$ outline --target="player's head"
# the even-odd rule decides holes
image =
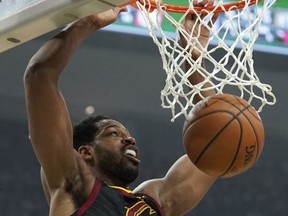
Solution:
[[[103,116],[90,116],[74,126],[73,138],[74,140],[74,147],[91,167],[96,171],[107,178],[111,179],[116,183],[120,185],[125,186],[132,182],[137,178],[138,174],[139,159],[138,158],[138,151],[135,140],[130,134],[128,130],[119,122],[113,119]]]
[[[90,116],[82,120],[78,123],[74,125],[73,132],[73,145],[76,150],[78,150],[80,146],[85,145],[87,145],[93,142],[97,133],[99,132],[99,128],[97,124],[99,122],[102,120],[106,119],[110,119],[110,118],[106,116],[99,115],[97,116]]]

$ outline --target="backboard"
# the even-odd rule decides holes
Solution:
[[[0,53],[51,31],[63,26],[80,18],[96,13],[127,3],[129,0],[51,0],[0,0]]]

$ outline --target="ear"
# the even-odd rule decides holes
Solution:
[[[82,147],[81,145],[78,149],[78,152],[81,156],[86,162],[93,161],[93,151],[94,151],[92,146],[84,145]]]

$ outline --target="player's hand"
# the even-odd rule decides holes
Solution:
[[[200,18],[195,14],[188,14],[185,18],[185,20],[183,24],[183,27],[188,34],[193,38],[199,42],[196,43],[196,47],[189,47],[190,50],[193,58],[194,59],[200,58],[199,57],[201,53],[201,48],[205,48],[207,46],[209,38],[210,32],[210,28],[215,22],[218,16],[218,14],[214,14],[212,18],[207,17],[209,21],[207,25],[202,25],[200,21],[204,19],[208,15],[205,13],[201,14],[200,13]],[[213,5],[214,1],[212,0],[204,0],[200,2],[198,0],[197,5],[198,6],[208,6]],[[187,45],[187,37],[184,36],[186,35],[181,35],[181,41],[182,47],[186,47]],[[197,0],[194,0],[195,5]]]
[[[95,14],[90,16],[90,17],[94,22],[97,27],[99,29],[104,27],[116,21],[118,16],[121,12],[126,12],[127,10],[127,8],[125,7],[115,7],[117,8],[110,9],[110,10]]]

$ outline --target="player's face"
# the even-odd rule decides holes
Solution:
[[[138,150],[135,139],[133,138],[125,127],[117,121],[108,119],[110,120],[103,120],[97,123],[97,125],[100,129],[98,134],[96,135],[95,142],[96,143],[94,147],[97,158],[98,167],[101,172],[106,175],[113,179],[114,178],[126,185],[132,182],[137,178],[138,174],[138,168],[140,163]]]

